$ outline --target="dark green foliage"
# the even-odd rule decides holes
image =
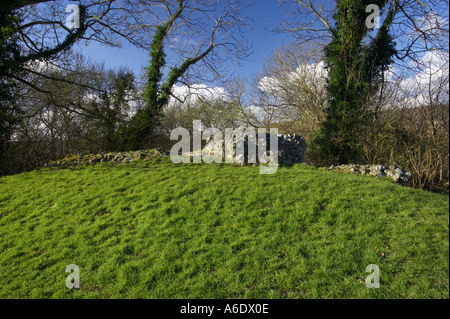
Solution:
[[[377,4],[382,9],[387,2],[383,0],[379,1],[344,0],[338,1],[334,18],[336,23],[332,31],[333,36],[332,40],[325,48],[325,59],[328,75],[326,87],[329,98],[328,108],[326,110],[326,119],[319,131],[313,139],[311,145],[312,154],[319,162],[328,164],[347,163],[360,160],[359,139],[359,133],[362,125],[367,122],[368,113],[366,110],[368,98],[376,93],[383,78],[383,73],[392,62],[392,57],[395,53],[395,44],[388,30],[390,20],[385,23],[378,31],[375,37],[367,45],[365,41],[368,37],[368,29],[365,22],[367,17],[366,8],[371,3]]]
[[[147,85],[144,92],[144,95],[148,105],[147,108],[157,108],[158,104],[159,84],[162,79],[162,70],[165,64],[165,54],[163,48],[163,43],[166,36],[167,32],[166,28],[162,26],[158,26],[156,31],[152,43],[152,49],[150,53],[151,61],[150,65],[147,69]]]
[[[97,113],[97,118],[94,122],[96,131],[99,138],[102,142],[102,150],[109,151],[119,150],[120,147],[121,133],[120,127],[129,124],[123,119],[123,115],[127,106],[127,91],[134,89],[134,77],[133,73],[123,71],[122,69],[117,72],[109,71],[107,75],[107,80],[110,86],[106,92],[101,97],[101,102],[99,103],[93,102],[95,109],[95,113]]]
[[[0,167],[5,167],[4,160],[7,148],[7,144],[6,141],[10,138],[13,126],[17,123],[15,116],[15,114],[20,112],[20,110],[16,104],[10,102],[13,96],[12,91],[15,83],[7,75],[14,67],[14,62],[20,55],[20,49],[17,43],[17,38],[15,34],[14,22],[19,19],[13,15],[1,15],[0,18],[0,96]],[[0,168],[0,176],[5,173]],[[10,105],[16,105],[13,107]]]

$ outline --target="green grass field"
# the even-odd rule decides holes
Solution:
[[[437,194],[399,186],[385,179],[348,175],[300,165],[280,168],[275,175],[259,175],[259,168],[212,164],[172,164],[168,158],[117,166],[106,163],[74,169],[46,169],[0,178],[0,298],[449,298],[449,197]],[[81,289],[67,289],[65,267],[75,263],[80,269]],[[368,289],[365,284],[366,266],[377,264],[380,270],[380,289]]]

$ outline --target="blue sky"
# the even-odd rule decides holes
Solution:
[[[278,0],[257,0],[257,4],[246,9],[244,15],[254,20],[251,25],[254,30],[249,30],[246,34],[246,39],[253,45],[253,52],[248,61],[242,61],[241,66],[237,67],[231,64],[227,66],[235,75],[239,75],[245,77],[250,80],[256,73],[262,71],[263,65],[277,47],[281,47],[287,44],[293,39],[289,35],[277,33],[270,31],[281,22],[281,19],[286,17],[283,11],[288,9],[286,2],[281,6]],[[148,52],[134,47],[128,46],[121,48],[108,47],[95,42],[90,42],[89,46],[76,45],[81,52],[96,62],[104,63],[107,68],[129,67],[138,77],[142,72],[143,67],[148,66],[149,62]],[[298,8],[298,4],[294,4],[289,9]],[[448,14],[444,17],[448,24]],[[334,1],[330,1],[326,4],[331,5]],[[402,39],[396,39],[397,43]],[[295,19],[300,18],[296,16]],[[397,28],[400,26],[393,26]]]
[[[252,45],[254,53],[250,56],[248,61],[243,61],[241,66],[237,67],[233,66],[235,74],[250,78],[257,72],[261,70],[264,63],[276,48],[288,43],[289,39],[287,35],[272,32],[267,30],[273,28],[274,24],[279,23],[283,13],[278,0],[259,0],[257,4],[247,9],[244,14],[248,17],[254,20],[253,27],[254,31],[248,31],[246,36]],[[78,43],[78,49],[85,55],[89,57],[96,62],[104,62],[106,67],[115,68],[123,66],[130,68],[136,75],[140,74],[143,67],[147,66],[149,62],[148,52],[129,46],[120,49],[106,46],[92,41],[87,47]]]

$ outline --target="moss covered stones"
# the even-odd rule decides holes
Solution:
[[[84,164],[94,164],[102,162],[111,162],[119,164],[124,163],[129,163],[135,160],[147,160],[169,156],[169,154],[165,152],[155,149],[149,150],[144,150],[125,152],[111,152],[96,154],[79,155],[75,155],[71,154],[60,160],[52,161],[45,165],[46,167],[63,166],[68,166]]]

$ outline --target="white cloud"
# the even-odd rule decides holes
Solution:
[[[284,76],[289,82],[292,81],[293,82],[300,79],[302,80],[306,80],[306,84],[318,85],[316,84],[320,83],[320,85],[324,85],[324,80],[327,74],[325,67],[325,63],[322,61],[315,63],[301,65],[294,71],[288,73]],[[283,79],[278,79],[274,77],[270,77],[264,76],[259,82],[259,89],[270,94],[274,94],[282,89],[282,85]]]
[[[265,76],[259,81],[258,85],[258,89],[259,89],[270,94],[274,94],[280,90],[281,88],[281,84],[279,80],[273,77],[269,77]]]
[[[172,93],[175,97],[171,96],[168,106],[170,108],[182,101],[182,107],[189,104],[194,104],[200,100],[212,101],[216,100],[220,100],[229,101],[230,99],[229,95],[223,87],[210,87],[204,84],[195,84],[190,86],[182,85],[181,86],[175,85],[172,89]]]
[[[89,103],[93,102],[96,103],[101,103],[102,101],[102,100],[98,95],[94,94],[87,94],[83,96],[82,95],[81,102],[86,104]]]
[[[448,28],[449,20],[447,17],[442,17],[437,15],[433,12],[431,11],[425,16],[420,17],[416,19],[416,24],[419,28],[420,32],[429,32],[431,31],[435,33],[438,33],[438,31]]]
[[[45,61],[36,60],[32,60],[27,63],[27,66],[30,70],[41,73],[49,73],[54,72],[61,71],[61,69],[56,62],[44,60]]]
[[[319,89],[316,91],[325,93],[324,89],[327,72],[324,61],[320,61],[318,62],[299,65],[294,71],[288,72],[280,76],[274,77],[264,76],[258,83],[258,89],[266,94],[261,102],[266,107],[252,105],[247,109],[252,113],[256,119],[263,122],[272,118],[277,118],[290,116],[289,109],[285,108],[286,104],[285,97],[290,94],[302,94],[299,92],[295,92],[297,87],[307,86],[313,88],[313,87]]]
[[[255,119],[260,122],[264,122],[268,115],[268,112],[263,108],[259,106],[251,105],[246,109],[246,113],[251,116]]]
[[[401,98],[408,101],[411,106],[429,102],[430,98],[435,99],[439,99],[439,102],[448,102],[449,98],[448,94],[449,88],[449,83],[448,79],[449,75],[449,63],[448,54],[444,54],[441,52],[433,51],[429,51],[420,59],[420,65],[422,65],[422,69],[414,75],[401,81],[400,86],[404,94]],[[446,91],[446,95],[442,93]]]

